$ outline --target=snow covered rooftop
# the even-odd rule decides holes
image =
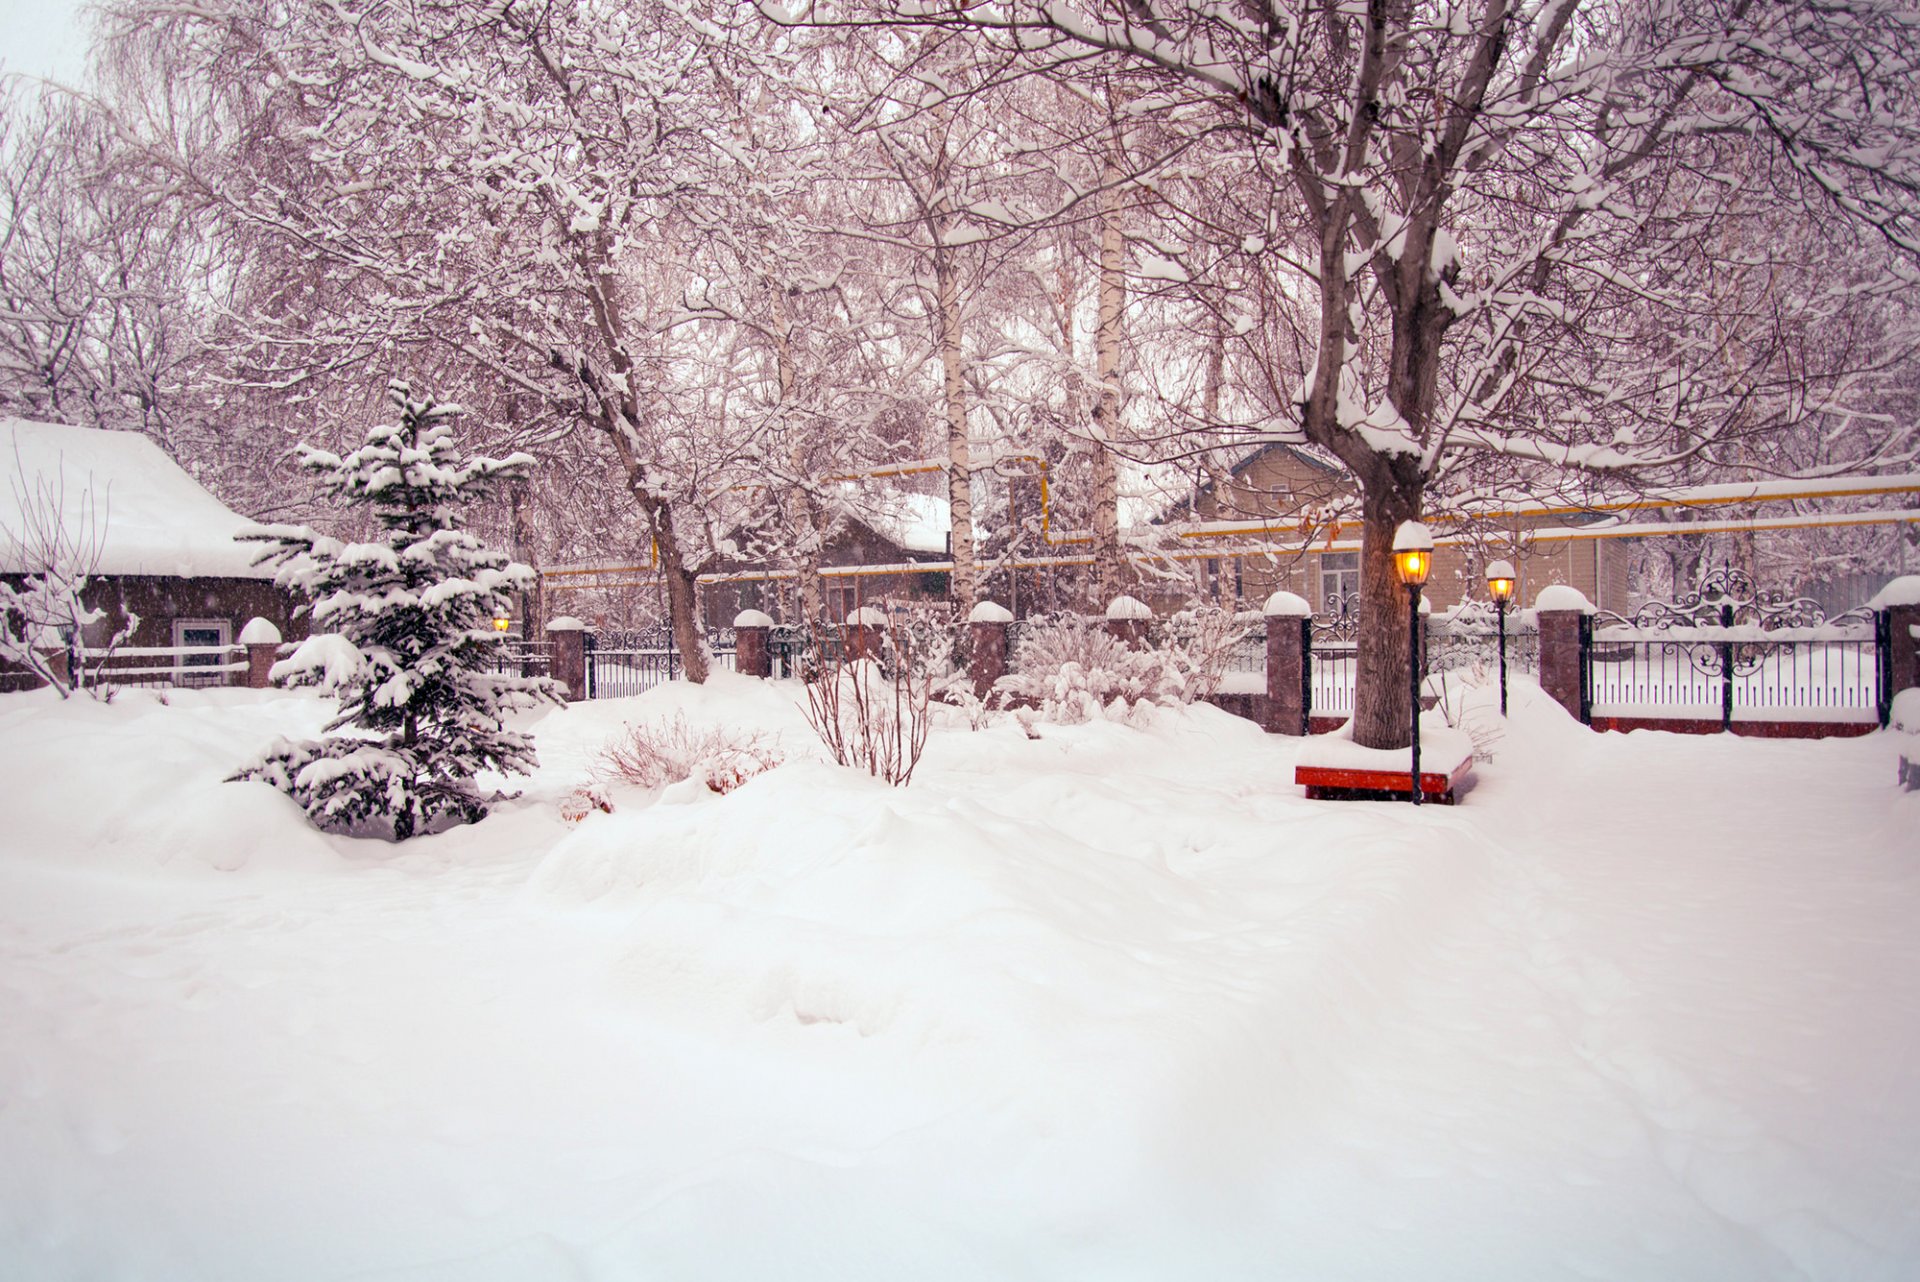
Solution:
[[[237,542],[234,534],[253,523],[222,504],[153,442],[137,434],[0,418],[0,467],[8,482],[0,492],[0,572],[21,572],[20,542],[30,538],[31,516],[38,504],[59,499],[61,520],[70,535],[96,536],[102,553],[93,572],[110,575],[271,578],[273,570],[251,564],[261,546]]]
[[[947,553],[951,525],[951,507],[946,496],[890,490],[870,490],[853,499],[857,514],[877,532],[911,552]]]

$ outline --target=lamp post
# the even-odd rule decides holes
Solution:
[[[1517,576],[1511,563],[1503,559],[1488,564],[1486,571],[1488,591],[1495,605],[1497,615],[1500,686],[1500,711],[1504,719],[1508,712],[1506,614],[1514,590]]]
[[[1431,571],[1434,542],[1426,527],[1418,521],[1405,521],[1397,527],[1393,544],[1393,553],[1396,570],[1409,595],[1409,671],[1411,738],[1411,802],[1417,806],[1422,802],[1420,779],[1420,718],[1419,605],[1421,590]]]

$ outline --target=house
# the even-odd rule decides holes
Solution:
[[[64,545],[66,557],[90,576],[84,604],[104,612],[80,640],[86,645],[103,646],[135,615],[139,623],[122,644],[133,647],[231,646],[251,618],[265,618],[290,641],[305,633],[293,618],[293,595],[273,584],[273,569],[252,563],[263,547],[234,537],[252,522],[218,501],[151,440],[137,434],[0,418],[0,469],[8,481],[0,496],[0,574],[18,586],[53,542]],[[19,688],[29,680],[18,672],[0,675],[0,688]],[[182,673],[205,656],[174,657]]]
[[[1171,519],[1221,523],[1237,532],[1212,539],[1189,539],[1197,551],[1216,541],[1224,554],[1194,559],[1198,594],[1220,604],[1255,609],[1276,589],[1305,596],[1318,611],[1337,612],[1361,590],[1358,519],[1330,516],[1338,501],[1353,496],[1352,481],[1339,466],[1292,445],[1273,443],[1254,449],[1218,481],[1203,488]],[[1427,520],[1440,539],[1426,593],[1437,611],[1471,598],[1485,600],[1484,562],[1502,557],[1513,562],[1520,576],[1516,597],[1524,604],[1550,583],[1574,586],[1599,608],[1624,612],[1628,605],[1629,548],[1626,540],[1565,536],[1568,529],[1599,523],[1605,517],[1586,513],[1515,515],[1442,510]],[[1292,550],[1233,555],[1235,545],[1263,542]]]
[[[822,551],[823,587],[828,618],[839,621],[861,606],[946,600],[949,582],[951,512],[947,497],[894,489],[867,488],[856,491],[849,487],[842,509],[827,532]],[[741,610],[759,609],[786,623],[800,619],[794,581],[773,564],[752,558],[737,558],[716,566],[715,577],[703,584],[703,613],[709,627],[726,627]],[[735,531],[734,543],[751,543],[751,531]],[[937,568],[921,571],[910,567],[929,562]]]

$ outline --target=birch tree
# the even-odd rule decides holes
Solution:
[[[1741,0],[1476,0],[1472,3],[1259,4],[1193,0],[976,4],[939,0],[908,6],[807,5],[799,21],[941,27],[1026,58],[1034,69],[1071,77],[1106,58],[1154,76],[1193,128],[1224,139],[1218,189],[1265,197],[1267,218],[1242,230],[1241,249],[1266,272],[1294,278],[1311,322],[1309,358],[1290,396],[1297,436],[1335,455],[1354,478],[1361,506],[1363,611],[1355,735],[1366,746],[1401,747],[1408,730],[1406,630],[1386,624],[1404,612],[1388,549],[1397,524],[1424,516],[1436,480],[1478,466],[1489,483],[1551,472],[1592,477],[1652,476],[1727,443],[1741,425],[1703,411],[1728,385],[1721,354],[1698,342],[1652,352],[1609,327],[1638,306],[1685,318],[1685,296],[1666,289],[1667,253],[1696,228],[1675,182],[1725,190],[1734,183],[1724,166],[1692,167],[1734,148],[1760,147],[1768,196],[1805,210],[1909,282],[1920,240],[1914,15],[1868,0],[1806,8]],[[1676,410],[1696,427],[1682,446],[1672,436]]]

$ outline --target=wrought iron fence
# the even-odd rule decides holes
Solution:
[[[668,627],[589,633],[586,638],[587,698],[619,698],[641,694],[663,683],[679,679],[683,674],[679,651]],[[709,629],[706,638],[712,669],[734,671],[736,659],[735,638],[732,629]]]
[[[1753,636],[1753,630],[1737,628],[1678,628],[1654,637],[1616,626],[1595,631],[1588,658],[1593,711],[1598,715],[1651,714],[1731,720],[1736,713],[1829,714],[1838,719],[1867,719],[1878,714],[1880,677],[1879,651],[1873,635],[1823,628]]]
[[[1428,673],[1448,673],[1467,670],[1497,672],[1500,660],[1502,619],[1500,613],[1484,603],[1464,603],[1432,618],[1428,630],[1426,663]],[[1539,665],[1539,637],[1537,628],[1528,625],[1521,612],[1510,610],[1504,616],[1506,661],[1509,673],[1526,672],[1537,673]]]
[[[529,642],[511,638],[503,638],[495,645],[489,666],[491,672],[501,675],[532,677],[551,676],[553,643],[543,641]]]
[[[1583,658],[1590,711],[1599,715],[1645,715],[1718,720],[1727,729],[1738,712],[1786,719],[1885,720],[1889,696],[1884,624],[1864,607],[1829,618],[1816,601],[1757,588],[1746,572],[1725,566],[1706,575],[1697,590],[1668,601],[1649,602],[1628,616],[1603,613],[1595,617]]]

